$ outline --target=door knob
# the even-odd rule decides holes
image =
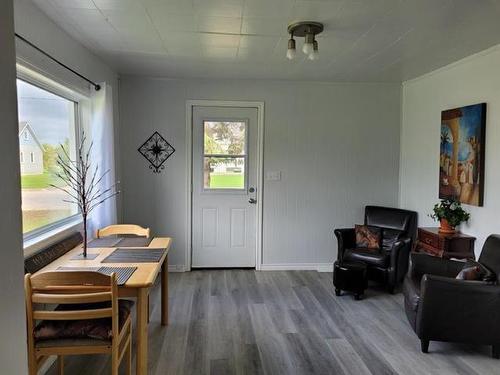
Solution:
[[[248,202],[252,204],[256,204],[257,202],[257,200],[253,198],[250,198]]]

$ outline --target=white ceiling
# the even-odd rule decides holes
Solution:
[[[398,82],[413,78],[496,44],[500,43],[500,0],[196,0],[31,0],[44,12],[71,35],[93,51],[121,73],[173,77],[197,77],[277,79],[366,82]],[[285,57],[288,36],[286,30],[288,23],[297,20],[310,20],[324,22],[325,30],[319,38],[320,61],[308,61],[300,51],[303,41],[297,40],[297,59],[289,62]]]

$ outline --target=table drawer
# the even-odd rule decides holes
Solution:
[[[424,252],[433,256],[442,257],[443,257],[444,253],[445,252],[441,249],[437,248],[433,246],[426,245],[425,243],[419,241],[416,252]]]
[[[419,231],[418,238],[419,242],[420,242],[428,246],[429,246],[433,247],[437,249],[441,247],[440,245],[440,241],[439,236],[435,236],[431,233],[430,233],[423,231]]]

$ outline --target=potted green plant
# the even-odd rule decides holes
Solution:
[[[463,209],[460,202],[454,199],[442,199],[440,203],[435,204],[433,210],[433,214],[430,215],[430,217],[441,222],[439,232],[451,234],[456,232],[455,227],[464,222],[468,221],[471,215]]]

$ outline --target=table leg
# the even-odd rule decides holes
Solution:
[[[139,288],[137,292],[137,349],[136,372],[137,375],[146,375],[148,370],[148,288]]]
[[[163,263],[161,273],[161,325],[165,326],[168,325],[168,254]]]

